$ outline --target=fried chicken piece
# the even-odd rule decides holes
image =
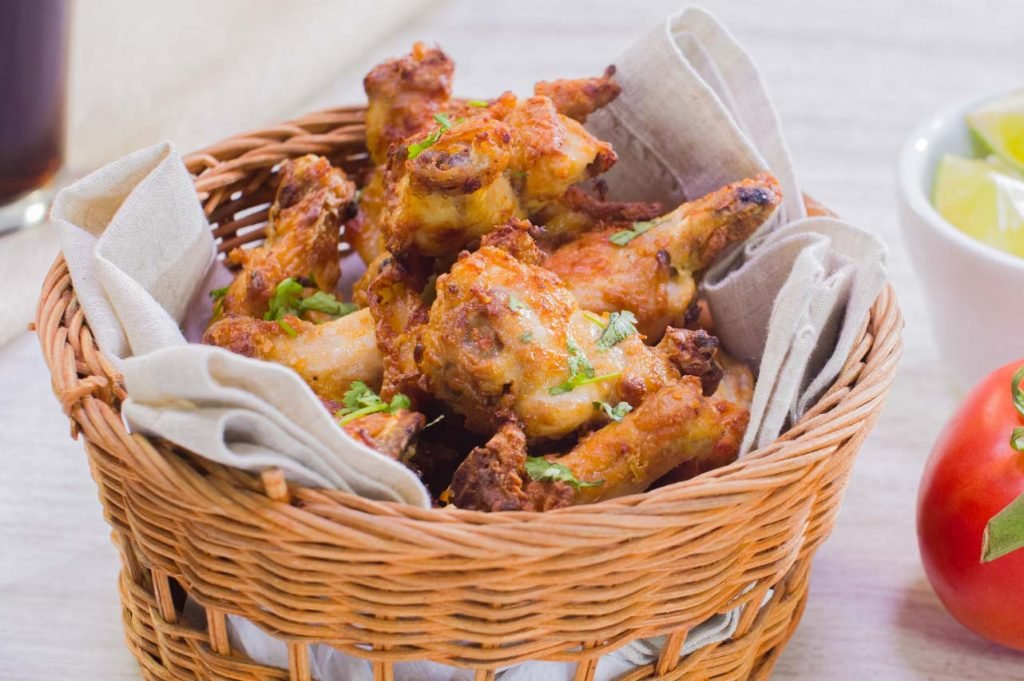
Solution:
[[[648,347],[627,323],[610,330],[611,318],[585,312],[557,276],[537,264],[544,257],[529,235],[530,224],[518,220],[487,237],[477,252],[462,254],[450,271],[436,281],[436,299],[429,310],[429,319],[409,344],[422,352],[415,360],[425,389],[467,417],[468,427],[490,434],[510,419],[519,421],[529,439],[560,438],[602,417],[594,402],[639,404],[645,395],[679,379],[680,370],[673,361],[688,353],[673,346],[688,339],[685,332],[673,333],[657,348]]]
[[[610,424],[586,437],[566,456],[545,458],[566,467],[582,485],[576,486],[564,481],[547,482],[531,481],[526,471],[526,437],[516,425],[506,424],[485,447],[474,449],[457,471],[451,485],[453,502],[460,507],[488,511],[521,510],[546,510],[574,504],[590,503],[644,491],[668,472],[690,464],[708,467],[723,465],[734,460],[749,418],[747,410],[723,400],[703,396],[701,382],[695,377],[685,377],[653,394],[620,422]]]
[[[397,461],[404,462],[414,456],[416,451],[416,437],[425,425],[426,420],[423,414],[401,408],[393,413],[380,412],[366,415],[349,422],[342,426],[346,433],[363,444]]]
[[[368,98],[366,117],[367,146],[374,164],[378,166],[386,162],[390,147],[430,127],[433,123],[433,116],[447,106],[451,93],[451,82],[455,64],[438,46],[431,47],[417,41],[408,55],[382,63],[371,70],[364,80],[364,89]]]
[[[386,170],[385,166],[380,166],[371,173],[359,196],[357,215],[345,225],[344,238],[358,254],[365,264],[370,264],[387,251],[382,223],[386,201],[384,179]]]
[[[531,481],[525,470],[527,456],[526,437],[522,430],[514,423],[506,423],[484,446],[473,449],[453,475],[450,487],[452,504],[459,508],[478,510],[490,512],[519,510],[544,511],[573,504],[575,493],[572,487],[563,482],[543,483]]]
[[[753,373],[747,365],[723,352],[719,351],[715,357],[721,371],[721,378],[714,396],[731,402],[749,410],[752,403],[755,381]]]
[[[212,322],[223,316],[238,315],[262,318],[278,283],[289,277],[311,277],[315,286],[324,292],[334,292],[340,273],[339,255],[340,225],[355,193],[355,187],[342,170],[332,167],[326,159],[311,154],[283,163],[280,172],[280,182],[275,200],[270,209],[264,244],[252,249],[237,248],[228,253],[227,262],[241,266],[241,271],[230,285]]]
[[[723,370],[716,361],[716,355],[719,351],[720,341],[703,330],[678,329],[669,327],[658,347],[664,347],[670,359],[683,375],[696,376],[701,382],[704,395],[714,395],[723,377]]]
[[[297,334],[293,336],[278,322],[240,316],[226,317],[212,324],[206,331],[202,339],[203,343],[219,346],[244,356],[277,362],[295,370],[321,398],[341,402],[353,381],[360,380],[372,386],[379,385],[382,377],[382,357],[375,344],[373,320],[368,310],[360,310],[344,317],[320,324],[303,321],[293,316],[286,317],[284,321]]]
[[[416,254],[430,256],[454,255],[463,247],[475,245],[483,235],[512,218],[552,210],[551,203],[561,203],[572,185],[607,171],[617,158],[609,145],[594,138],[576,121],[558,113],[548,97],[533,97],[513,105],[512,95],[505,95],[485,109],[465,118],[446,119],[452,124],[436,128],[428,135],[409,139],[391,155],[384,182],[388,199],[382,224],[388,249],[396,255]],[[562,212],[587,206],[582,200],[563,206]],[[580,228],[578,221],[557,226]]]
[[[584,124],[588,115],[612,102],[621,92],[621,88],[614,79],[615,65],[609,65],[601,77],[580,79],[563,79],[552,81],[543,81],[536,83],[534,90],[535,95],[549,97],[553,102],[557,112]]]
[[[437,142],[410,159],[407,154],[397,153],[392,156],[385,182],[388,198],[383,224],[388,250],[397,255],[416,254],[434,256],[457,253],[462,247],[476,240],[496,226],[525,213],[507,172],[513,151],[512,130],[502,122],[486,118],[476,118],[453,126],[440,137]]]
[[[638,329],[650,338],[659,339],[669,325],[682,325],[696,291],[695,274],[715,261],[726,248],[745,239],[771,216],[781,199],[778,183],[770,174],[761,175],[732,184],[697,200],[686,203],[651,223],[618,225],[587,233],[555,250],[544,266],[559,275],[572,291],[583,308],[597,312],[628,310],[637,315]]]
[[[427,321],[429,308],[422,298],[427,279],[426,262],[415,259],[403,262],[387,253],[376,265],[377,274],[367,288],[366,297],[373,320],[376,343],[382,356],[383,374],[381,397],[391,399],[396,393],[403,393],[416,403],[420,395],[420,374],[416,357],[420,347],[420,334]]]

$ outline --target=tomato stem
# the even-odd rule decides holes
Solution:
[[[990,562],[1019,549],[1024,548],[1024,492],[988,522],[983,534],[981,562]],[[1024,389],[1021,384],[1024,380],[1024,364],[1014,374],[1011,380],[1011,395],[1013,404],[1020,417],[1024,420]],[[1010,445],[1015,451],[1024,453],[1024,426],[1015,428],[1011,433]]]

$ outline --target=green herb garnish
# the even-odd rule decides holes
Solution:
[[[592,312],[588,311],[582,311],[583,316],[597,325],[603,328],[604,326],[604,319],[600,316]]]
[[[611,379],[619,376],[622,372],[617,372],[596,376],[594,368],[582,350],[570,336],[567,341],[569,376],[567,380],[560,385],[549,388],[549,394],[556,395],[567,393],[578,387]]]
[[[332,294],[322,291],[318,291],[310,296],[300,301],[300,310],[304,311],[309,310],[316,311],[332,315],[336,318],[346,316],[358,310],[358,306],[354,303],[347,303],[339,300]]]
[[[615,233],[608,238],[610,242],[619,246],[625,246],[635,238],[655,227],[657,223],[653,221],[642,221],[640,222],[634,222],[632,229],[622,230]]]
[[[439,127],[432,131],[427,137],[420,141],[409,146],[407,156],[409,160],[415,159],[418,155],[438,142],[443,134],[452,127],[452,123],[447,115],[443,113],[437,113],[432,117],[438,123]]]
[[[600,401],[594,401],[593,406],[597,409],[601,409],[612,421],[621,422],[623,419],[633,408],[628,402],[622,401],[613,406],[606,402]]]
[[[289,277],[279,283],[269,302],[267,311],[264,316],[265,320],[278,322],[281,327],[291,336],[297,335],[295,329],[283,322],[285,316],[298,316],[307,311],[317,311],[329,314],[337,318],[347,315],[359,309],[355,304],[339,301],[334,295],[319,290],[307,298],[301,298],[305,287],[293,278]]]
[[[533,334],[530,332],[525,332],[520,334],[518,338],[522,343],[527,344],[531,343],[533,340]]]
[[[212,300],[217,301],[225,296],[230,286],[225,286],[220,288],[209,291],[209,294]]]
[[[634,325],[638,320],[631,311],[623,310],[624,311],[612,312],[609,317],[608,323],[597,342],[597,345],[604,348],[610,348],[629,336],[637,333],[637,329]]]
[[[412,401],[402,393],[395,394],[390,403],[385,402],[380,396],[362,381],[353,381],[343,397],[344,408],[336,412],[335,416],[340,419],[339,424],[344,425],[354,420],[367,415],[380,412],[392,413],[402,409],[409,409]]]
[[[487,100],[477,99],[466,100],[466,104],[469,106],[479,108],[485,108],[489,106],[489,102]]]
[[[526,472],[532,480],[542,482],[564,482],[578,489],[585,487],[599,487],[605,482],[601,480],[589,482],[579,480],[568,467],[563,464],[550,461],[543,457],[527,457],[525,465]]]

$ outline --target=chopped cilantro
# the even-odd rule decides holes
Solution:
[[[569,376],[562,384],[549,388],[549,394],[556,395],[567,393],[578,387],[611,379],[619,376],[622,372],[617,372],[596,376],[594,368],[582,350],[570,336],[567,341]]]
[[[532,480],[542,482],[564,482],[578,489],[585,487],[599,487],[605,482],[601,480],[589,482],[579,480],[568,467],[563,464],[550,461],[543,457],[527,457],[525,465],[526,472]]]
[[[354,304],[341,302],[334,295],[319,290],[307,298],[301,298],[304,288],[301,283],[290,276],[278,284],[269,302],[267,311],[264,316],[264,320],[277,321],[286,332],[293,336],[297,335],[296,330],[282,321],[287,316],[300,316],[303,312],[312,310],[329,314],[335,317],[341,317],[353,312],[359,307]]]
[[[390,403],[385,402],[380,396],[362,381],[353,381],[344,395],[343,400],[344,407],[334,415],[340,419],[339,424],[344,425],[354,420],[367,415],[380,412],[393,413],[401,409],[411,409],[411,400],[403,394],[399,393],[394,396]]]
[[[608,323],[597,342],[597,345],[604,348],[610,348],[627,337],[637,333],[637,329],[634,325],[638,320],[631,311],[623,310],[624,311],[612,312],[609,317]]]
[[[489,102],[487,100],[477,99],[470,99],[472,100],[467,100],[466,104],[469,106],[479,108],[485,108],[489,106]]]
[[[596,400],[593,404],[595,408],[603,410],[608,417],[613,421],[620,422],[633,408],[628,402],[622,401],[613,406],[606,402]]]
[[[226,294],[230,286],[225,286],[220,288],[214,289],[209,292],[210,297],[215,301],[223,298]]]
[[[452,123],[447,115],[443,113],[438,113],[433,116],[434,120],[438,123],[439,127],[435,129],[425,138],[419,142],[410,145],[408,149],[407,158],[410,160],[414,159],[425,150],[436,144],[444,133],[452,127]]]
[[[625,246],[635,238],[655,227],[657,223],[653,221],[642,221],[638,222],[634,222],[632,229],[622,230],[615,233],[609,237],[609,241],[614,244],[620,246]]]

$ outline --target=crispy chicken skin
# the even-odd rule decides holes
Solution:
[[[450,488],[452,505],[461,508],[492,512],[521,510],[542,511],[572,505],[576,493],[571,486],[562,482],[542,483],[530,480],[525,470],[527,454],[526,436],[515,423],[506,423],[484,446],[473,449],[453,475]]]
[[[728,247],[745,239],[771,216],[781,199],[777,180],[768,174],[761,175],[732,184],[697,200],[683,204],[673,211],[653,221],[653,226],[624,245],[618,245],[610,239],[620,231],[635,228],[632,224],[618,225],[587,233],[555,250],[544,265],[564,280],[583,308],[596,312],[631,310],[638,319],[638,329],[650,338],[659,339],[668,325],[682,325],[696,291],[694,273],[707,267]]]
[[[391,155],[385,179],[387,204],[382,224],[389,250],[396,255],[416,254],[430,256],[453,255],[464,247],[475,245],[484,234],[514,217],[524,217],[543,211],[559,213],[551,204],[560,204],[571,186],[607,171],[617,158],[607,143],[597,140],[576,121],[558,113],[551,98],[535,96],[520,102],[508,93],[465,118],[452,118],[451,128],[433,130],[439,136],[434,143],[416,154],[410,154],[407,146],[423,139],[410,138]],[[584,212],[593,206],[578,200],[560,210]],[[565,223],[565,227],[581,228],[578,221]]]
[[[238,354],[279,363],[294,369],[321,398],[340,402],[353,381],[360,380],[372,386],[379,385],[382,377],[382,359],[375,343],[372,318],[368,310],[360,310],[347,316],[321,324],[303,321],[295,317],[286,317],[286,322],[297,334],[291,337],[278,322],[240,316],[226,317],[212,324],[204,334],[203,343],[223,347]]]
[[[242,315],[262,318],[278,283],[289,277],[311,277],[315,286],[322,291],[333,292],[340,275],[339,255],[340,225],[355,193],[355,187],[340,169],[334,168],[322,157],[308,155],[283,163],[280,172],[280,182],[275,200],[270,209],[264,244],[251,249],[236,248],[226,257],[230,264],[241,266],[241,271],[228,288],[213,322],[221,315]]]
[[[368,148],[375,166],[386,162],[390,147],[433,125],[433,115],[443,110],[450,98],[454,63],[440,48],[417,41],[408,55],[379,64],[364,79],[364,87],[368,100],[366,119]]]
[[[610,65],[601,76],[596,78],[574,79],[563,79],[552,81],[541,81],[536,84],[534,90],[535,95],[549,97],[558,112],[581,123],[585,123],[586,119],[590,114],[612,102],[621,92],[621,88],[614,79],[615,65]]]
[[[402,409],[392,413],[379,412],[360,417],[342,426],[346,433],[363,444],[395,460],[404,462],[415,455],[417,434],[422,430],[426,422],[424,415],[417,412]]]
[[[755,380],[753,373],[747,365],[719,350],[715,358],[721,372],[721,379],[713,396],[733,403],[749,410],[752,403]]]
[[[505,421],[518,420],[529,439],[561,438],[602,417],[594,402],[639,404],[645,395],[679,379],[680,371],[674,360],[694,354],[676,346],[690,342],[688,331],[673,332],[656,349],[645,345],[640,334],[627,335],[610,346],[599,343],[609,319],[584,312],[558,277],[538,265],[543,256],[529,235],[530,223],[515,221],[487,237],[475,253],[463,253],[448,273],[440,276],[436,284],[437,296],[414,345],[423,351],[416,361],[425,389],[467,417],[468,426],[485,433],[495,432]],[[596,379],[566,390],[557,389],[570,378],[573,363],[584,357]]]
[[[526,437],[515,424],[505,424],[486,446],[474,449],[453,476],[451,490],[453,503],[459,507],[488,511],[527,510],[539,511],[575,504],[590,503],[643,491],[671,471],[685,465],[723,465],[735,459],[749,416],[747,411],[727,401],[704,396],[700,381],[695,377],[685,377],[650,396],[619,423],[612,423],[586,437],[566,456],[548,458],[567,467],[578,481],[594,485],[574,487],[564,482],[540,482],[530,480],[525,470]]]

